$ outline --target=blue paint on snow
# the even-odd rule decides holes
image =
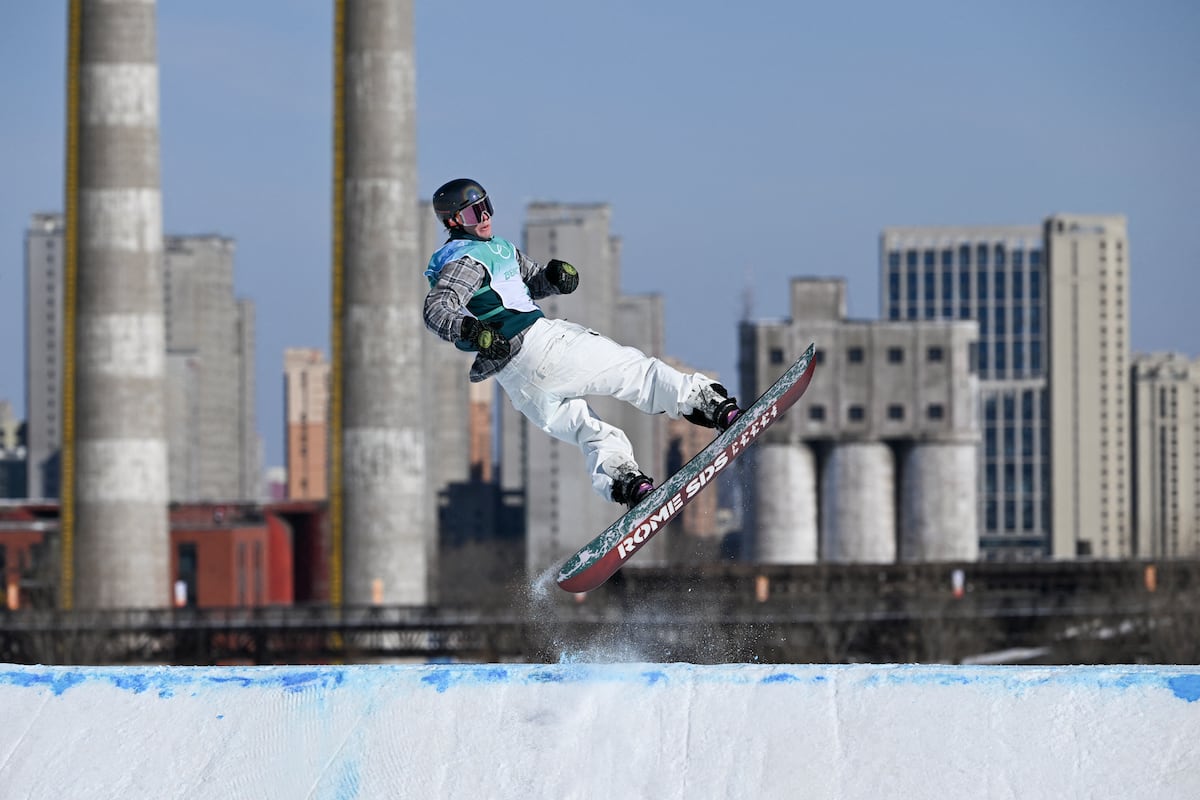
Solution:
[[[1191,675],[1183,675],[1174,677],[1168,680],[1168,685],[1177,697],[1190,703],[1200,700],[1200,675],[1193,674]]]
[[[322,703],[330,692],[347,687],[356,691],[396,690],[406,687],[432,689],[439,693],[504,685],[532,685],[623,684],[650,689],[680,684],[713,685],[820,685],[846,674],[854,676],[853,686],[867,690],[909,686],[954,688],[970,686],[1017,695],[1048,687],[1074,687],[1112,691],[1159,689],[1189,703],[1200,701],[1200,673],[1189,667],[942,667],[915,665],[833,666],[782,665],[598,664],[573,663],[544,665],[510,664],[393,666],[176,668],[158,667],[17,667],[0,665],[0,686],[47,690],[57,697],[83,684],[106,684],[128,693],[166,699],[253,688],[308,695]]]

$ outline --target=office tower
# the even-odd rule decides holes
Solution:
[[[1190,359],[1178,353],[1135,356],[1132,370],[1133,439],[1134,469],[1132,491],[1134,530],[1134,555],[1140,558],[1200,558],[1200,359]]]
[[[330,366],[321,351],[313,349],[289,348],[284,353],[284,394],[286,425],[286,457],[287,499],[321,500],[327,498],[328,426],[330,378]]]
[[[425,340],[413,270],[420,264],[416,193],[415,68],[412,1],[396,2],[340,2],[335,5],[337,37],[335,44],[335,286],[333,434],[334,467],[331,503],[333,534],[333,601],[338,604],[428,604],[436,563],[427,462],[427,392],[415,376],[422,374]]]
[[[142,0],[71,4],[71,26],[80,33],[68,55],[68,134],[66,287],[75,302],[64,305],[64,338],[72,353],[65,362],[65,407],[72,410],[71,427],[64,431],[62,542],[64,557],[63,606],[87,609],[166,606],[169,600],[168,506],[168,461],[165,410],[165,339],[162,286],[162,206],[160,185],[155,3]]]
[[[27,495],[33,499],[58,498],[59,492],[62,409],[61,404],[62,366],[64,231],[62,215],[53,213],[36,213],[25,233],[26,343],[25,377],[26,381],[27,450],[26,455]]]
[[[256,457],[257,443],[253,430],[252,382],[247,386],[247,370],[253,371],[253,341],[246,341],[246,334],[253,336],[251,303],[234,299],[233,282],[234,242],[226,237],[212,236],[167,236],[164,246],[164,285],[168,370],[168,423],[171,499],[175,501],[246,500],[257,496],[255,486],[246,481],[246,462]],[[250,310],[250,326],[247,330],[243,314]]]
[[[567,318],[651,355],[662,356],[662,304],[658,298],[627,298],[620,295],[620,240],[610,233],[611,209],[607,204],[576,204],[536,202],[527,207],[523,250],[540,264],[557,257],[580,268],[580,289],[572,295],[553,295],[538,302],[550,318]],[[514,448],[520,453],[526,502],[527,570],[535,576],[564,559],[619,517],[622,507],[595,494],[579,447],[560,442],[537,430],[529,431],[525,420],[504,400],[502,420],[504,452],[502,478],[507,489],[514,470],[510,456]],[[598,397],[588,401],[600,417],[627,432],[642,471],[662,481],[665,452],[664,418],[649,418],[624,402]],[[650,566],[665,561],[665,544],[656,540],[639,553],[637,566]]]
[[[1129,259],[1125,217],[1059,214],[1047,218],[1043,226],[1048,274],[1048,361],[1050,398],[1052,530],[1051,554],[1058,559],[1075,557],[1124,558],[1132,554],[1131,490],[1130,485],[1129,324],[1128,313]]]
[[[740,335],[741,388],[749,396],[760,396],[813,341],[818,345],[816,377],[799,404],[767,431],[748,455],[753,494],[747,526],[755,560],[766,563],[859,562],[973,560],[978,556],[976,478],[978,380],[970,368],[970,353],[979,336],[976,322],[928,319],[860,321],[846,319],[845,284],[841,279],[792,279],[790,320],[742,324]]]
[[[978,320],[977,370],[979,375],[983,440],[978,459],[979,539],[983,558],[990,560],[1023,560],[1043,558],[1051,552],[1048,350],[1048,291],[1041,229],[1035,226],[896,227],[884,229],[881,238],[881,315],[890,320]]]

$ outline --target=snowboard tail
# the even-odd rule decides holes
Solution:
[[[802,396],[812,379],[815,367],[815,342],[769,389],[743,412],[728,429],[717,436],[698,454],[660,486],[656,488],[637,505],[582,548],[562,565],[556,582],[560,588],[574,593],[590,591],[600,586],[672,519],[719,474]]]

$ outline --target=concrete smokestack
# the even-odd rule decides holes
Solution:
[[[68,226],[76,257],[73,272],[74,308],[68,311],[74,332],[71,398],[66,414],[74,405],[72,458],[64,457],[64,489],[72,487],[73,511],[64,518],[64,547],[73,550],[75,570],[73,599],[67,574],[64,604],[81,608],[160,607],[168,604],[168,493],[164,395],[165,355],[162,280],[162,220],[159,159],[159,113],[154,1],[148,0],[71,3],[70,127],[68,163]]]
[[[342,599],[346,604],[423,604],[429,602],[432,538],[426,469],[424,407],[426,400],[420,378],[424,332],[421,316],[422,299],[412,273],[423,268],[424,258],[418,253],[413,8],[411,0],[345,0],[338,4],[338,153],[335,169],[343,196],[335,201],[341,263],[335,253],[335,345],[335,381],[340,377],[340,397],[334,397],[334,414],[340,410],[340,433],[335,429],[334,459],[340,454],[340,471],[335,464],[331,502],[336,519],[334,567],[337,571],[339,540],[344,553]]]

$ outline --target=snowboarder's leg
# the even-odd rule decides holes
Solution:
[[[614,482],[627,478],[632,473],[639,476],[652,487],[652,481],[639,471],[629,438],[618,428],[601,420],[581,397],[566,399],[544,390],[536,384],[524,381],[518,373],[510,370],[511,364],[497,376],[514,407],[535,425],[546,433],[562,441],[575,444],[584,454],[593,489],[606,500],[627,503],[628,489],[620,489],[621,498],[614,496]]]
[[[561,352],[568,355],[546,366],[542,380],[547,388],[564,396],[610,395],[650,414],[665,413],[673,418],[684,417],[693,423],[725,430],[736,416],[736,401],[728,397],[724,388],[701,373],[682,373],[659,359],[646,355],[636,348],[624,346],[594,331],[563,321],[554,321],[557,336],[562,338]]]

